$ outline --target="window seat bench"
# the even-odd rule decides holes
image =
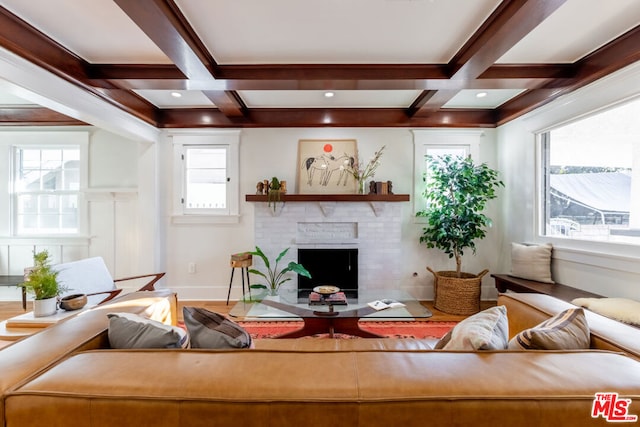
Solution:
[[[505,274],[492,274],[498,292],[503,293],[509,290],[520,293],[536,293],[549,295],[570,303],[574,298],[601,298],[604,296],[558,283],[553,284],[524,279]]]

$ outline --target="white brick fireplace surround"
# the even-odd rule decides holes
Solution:
[[[287,202],[283,205],[279,202],[275,211],[265,203],[255,203],[255,242],[272,261],[285,248],[290,248],[286,258],[282,260],[280,265],[285,266],[290,260],[297,261],[297,252],[299,248],[320,249],[340,248],[345,249],[358,248],[358,289],[363,290],[391,289],[397,288],[400,277],[400,261],[401,217],[404,203],[386,202],[341,202],[307,201],[305,202]],[[297,281],[295,277],[286,285],[297,289]],[[262,267],[261,261],[254,259],[254,265]]]

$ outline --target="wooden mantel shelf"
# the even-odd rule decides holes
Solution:
[[[386,202],[408,202],[410,199],[408,194],[388,194],[384,195],[372,194],[363,195],[359,194],[282,194],[276,205],[280,204],[280,211],[276,208],[272,211],[275,216],[279,216],[279,213],[286,202],[317,202],[325,216],[331,216],[336,208],[337,202],[364,202],[369,204],[376,216],[381,215],[385,209]],[[246,202],[269,202],[268,197],[265,195],[246,195]]]
[[[359,194],[286,194],[280,196],[279,201],[286,202],[405,202],[410,201],[409,194],[388,194],[384,195],[372,194],[363,195]],[[268,202],[267,195],[253,195],[249,194],[245,196],[247,202]]]

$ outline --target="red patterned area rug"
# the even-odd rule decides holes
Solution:
[[[434,322],[426,321],[420,322],[398,321],[368,321],[360,323],[361,328],[389,338],[441,338],[458,323],[453,321],[443,322]],[[250,321],[239,321],[237,323],[247,330],[253,339],[272,338],[302,328],[303,323],[300,321],[268,321],[264,322]],[[342,338],[358,338],[348,335],[340,334],[336,334],[335,337]],[[318,334],[313,337],[325,337],[329,334]]]

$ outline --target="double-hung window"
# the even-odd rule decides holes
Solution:
[[[221,131],[202,135],[173,135],[174,149],[174,210],[173,221],[178,223],[209,222],[237,222],[238,206],[238,139],[239,133],[235,131],[225,132]]]
[[[78,234],[80,230],[80,221],[79,206],[81,182],[81,160],[80,147],[76,145],[36,146],[13,146],[14,172],[13,179],[14,231],[16,235],[69,235]]]

